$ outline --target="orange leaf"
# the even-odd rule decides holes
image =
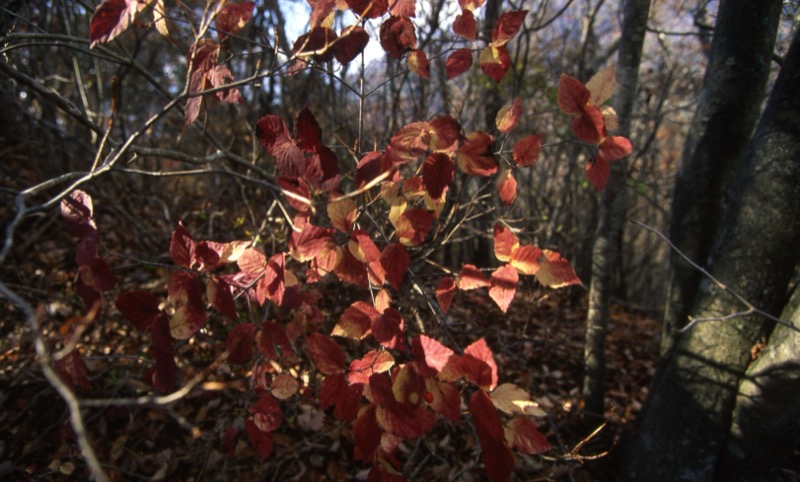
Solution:
[[[506,170],[498,177],[497,186],[499,195],[501,200],[505,205],[510,206],[516,198],[517,194],[517,183],[511,170]]]
[[[540,153],[542,136],[538,134],[524,136],[516,142],[513,149],[513,159],[515,164],[520,167],[526,167],[534,164],[538,158]]]
[[[502,107],[497,114],[495,120],[498,130],[506,134],[510,132],[518,125],[522,111],[522,99],[518,96],[509,104]]]
[[[505,313],[513,300],[519,278],[517,270],[509,264],[507,264],[495,270],[491,277],[491,284],[489,290],[489,295],[496,303],[501,310]]]
[[[542,253],[540,260],[541,267],[535,275],[540,283],[551,288],[558,288],[571,285],[582,284],[570,266],[567,260],[561,257],[559,253],[545,249]]]
[[[506,226],[498,223],[494,225],[494,252],[499,261],[506,262],[510,261],[514,252],[520,245],[519,241],[515,234]]]

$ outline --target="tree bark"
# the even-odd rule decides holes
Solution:
[[[590,426],[603,419],[604,409],[605,355],[605,342],[613,271],[617,262],[618,248],[626,206],[624,192],[627,175],[627,160],[618,160],[612,164],[610,178],[603,192],[600,206],[598,227],[596,231],[592,254],[591,276],[584,356],[585,371],[583,390],[585,421]],[[617,62],[617,88],[613,103],[620,120],[619,133],[626,136],[630,134],[631,120],[637,88],[639,67],[649,14],[650,0],[627,0],[623,7],[623,22]]]
[[[696,111],[683,150],[683,161],[676,179],[669,236],[678,249],[699,264],[706,265],[714,237],[719,227],[736,170],[758,118],[765,91],[781,8],[781,0],[764,0],[758,2],[724,1],[720,4],[708,65]],[[670,261],[670,271],[661,351],[664,355],[673,344],[676,333],[686,324],[702,275],[673,251]]]
[[[628,479],[654,481],[665,480],[736,480],[744,477],[739,468],[757,460],[762,468],[775,461],[742,435],[758,440],[775,440],[768,426],[758,425],[759,410],[744,399],[753,395],[749,380],[743,384],[735,417],[734,412],[740,385],[747,371],[765,391],[762,397],[786,397],[780,403],[789,406],[798,391],[784,393],[767,380],[758,363],[749,368],[752,348],[770,325],[759,315],[745,315],[742,303],[713,283],[702,283],[693,311],[694,324],[678,338],[640,418],[638,430],[623,446],[623,462]],[[723,220],[712,254],[711,274],[754,306],[768,313],[778,314],[785,303],[789,284],[800,257],[797,247],[800,242],[800,98],[795,94],[800,81],[800,34],[796,34],[756,132],[748,147],[734,186],[732,200]],[[767,350],[781,350],[782,330],[776,330]],[[778,428],[778,432],[796,438],[797,417],[788,426]],[[772,370],[772,374],[783,383],[786,373]],[[791,360],[777,362],[784,368]],[[733,443],[727,448],[729,431]]]

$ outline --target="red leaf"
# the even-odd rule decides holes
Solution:
[[[419,76],[425,79],[430,79],[430,63],[424,51],[415,49],[410,52],[409,53],[406,60],[409,70]]]
[[[307,152],[312,152],[322,145],[322,131],[316,119],[305,105],[297,114],[295,118],[295,131],[297,139],[297,146],[301,149]]]
[[[274,439],[271,432],[264,432],[259,429],[251,417],[245,420],[245,428],[250,441],[256,449],[260,463],[264,461],[269,456],[273,449]]]
[[[310,200],[310,188],[304,179],[297,177],[290,178],[280,177],[275,179],[286,197],[289,204],[300,214],[306,214],[310,213],[313,206]],[[301,151],[297,150],[298,154]]]
[[[493,482],[504,481],[510,477],[515,464],[513,454],[505,442],[504,432],[498,414],[489,397],[481,390],[476,390],[470,397],[470,410],[474,427],[481,447],[481,457],[488,475]]]
[[[56,361],[55,366],[57,372],[59,376],[69,387],[73,389],[78,386],[88,390],[91,389],[91,384],[88,378],[88,371],[77,350],[73,349],[69,354]]]
[[[91,196],[85,192],[80,190],[74,190],[66,197],[61,201],[60,206],[61,213],[68,230],[72,235],[82,238],[97,235],[96,226],[93,220],[93,204]],[[96,253],[92,253],[93,258]]]
[[[319,254],[331,240],[331,236],[333,233],[333,229],[323,228],[308,223],[303,226],[301,231],[293,231],[289,241],[289,245],[290,255],[298,261],[303,262],[311,260]]]
[[[511,103],[504,106],[497,113],[495,121],[498,130],[506,134],[510,132],[518,125],[522,112],[522,101],[520,97],[516,97]]]
[[[380,315],[373,305],[363,301],[357,301],[344,310],[331,334],[334,336],[341,336],[352,339],[360,340],[367,336],[371,330],[373,319]]]
[[[182,222],[179,222],[172,235],[169,248],[170,254],[174,262],[179,266],[186,268],[191,268],[194,261],[194,253],[196,244],[188,230],[183,226]]]
[[[161,314],[156,297],[151,292],[140,290],[135,290],[122,293],[117,297],[115,304],[125,319],[135,326],[139,331],[148,331],[152,322]]]
[[[589,102],[591,95],[590,91],[578,80],[566,74],[561,74],[557,94],[557,100],[559,107],[564,113],[577,116],[582,115],[584,108]]]
[[[248,323],[240,323],[233,328],[228,334],[226,342],[226,349],[229,354],[228,359],[229,363],[236,364],[240,364],[249,361],[252,356],[253,349],[256,331],[255,325]]]
[[[279,253],[274,255],[268,260],[264,276],[259,284],[259,289],[264,288],[270,300],[280,306],[283,302],[284,293],[286,289],[285,282],[285,257],[284,253]]]
[[[620,136],[614,136],[605,138],[599,147],[598,158],[601,158],[609,162],[617,160],[630,155],[632,151],[632,146],[630,142],[627,138]]]
[[[111,270],[103,258],[95,256],[91,263],[80,266],[79,271],[79,275],[84,284],[93,288],[101,293],[112,290],[116,284],[116,277]]]
[[[356,166],[355,177],[354,181],[356,188],[359,188],[376,178],[392,167],[390,162],[383,153],[375,151],[367,153],[363,156]]]
[[[462,290],[470,290],[485,287],[490,285],[489,281],[485,277],[478,268],[471,264],[467,264],[463,266],[458,278],[458,288]]]
[[[415,159],[425,153],[429,147],[431,136],[429,122],[414,122],[403,127],[393,135],[390,141],[390,145],[396,154],[401,158],[405,160],[410,160]]]
[[[191,304],[202,309],[205,305],[202,294],[203,290],[198,275],[192,272],[180,271],[176,271],[171,275],[168,286],[169,300],[175,305]]]
[[[505,45],[497,46],[490,45],[481,50],[479,60],[482,69],[488,77],[499,83],[503,78],[510,67],[511,63],[510,57],[507,49]]]
[[[335,58],[342,64],[347,64],[353,60],[364,51],[370,40],[369,34],[361,26],[353,26],[343,29],[343,34],[335,45],[334,50]]]
[[[372,328],[373,338],[385,347],[392,349],[405,350],[406,347],[404,337],[404,322],[399,312],[392,308],[387,308],[380,316],[373,318]]]
[[[430,144],[431,149],[435,151],[445,151],[449,154],[453,152],[459,141],[461,136],[461,127],[457,120],[450,116],[438,116],[430,122],[429,129],[431,137]]]
[[[319,394],[320,407],[324,410],[334,405],[334,415],[337,419],[352,423],[357,417],[363,392],[363,384],[358,384],[348,385],[343,374],[327,376],[320,387]]]
[[[492,136],[482,131],[478,131],[469,134],[456,153],[460,169],[469,175],[480,176],[488,176],[495,173],[498,168],[498,164],[494,157],[490,155],[486,155],[491,149],[493,141]]]
[[[510,261],[512,266],[522,274],[527,275],[535,275],[540,268],[539,258],[543,252],[537,247],[529,245],[522,245],[513,251]]]
[[[581,116],[575,118],[572,123],[572,131],[579,140],[592,144],[598,144],[605,134],[605,119],[602,113],[597,107],[587,104],[584,108]]]
[[[327,62],[333,59],[334,55],[334,46],[338,37],[334,31],[326,27],[315,27],[309,32],[298,37],[295,41],[292,48],[292,52],[298,57],[307,59],[309,57],[319,62]]]
[[[462,371],[468,380],[486,390],[492,390],[496,387],[498,380],[498,368],[494,359],[493,353],[483,337],[470,345],[465,349],[464,354],[460,361]]]
[[[420,335],[412,340],[412,352],[418,363],[418,367],[421,375],[428,377],[436,375],[444,369],[454,354],[452,350],[443,345],[436,340],[425,335]]]
[[[513,419],[506,425],[505,432],[505,438],[509,446],[518,450],[519,452],[534,455],[548,451],[552,448],[545,436],[540,433],[536,426],[529,418],[522,416],[518,416]]]
[[[440,280],[435,292],[439,305],[443,312],[447,314],[456,290],[456,279],[450,276],[446,276]]]
[[[466,71],[472,66],[473,60],[473,53],[468,49],[464,48],[460,48],[451,53],[447,58],[445,67],[447,80],[450,80],[460,75]]]
[[[259,141],[266,151],[277,159],[277,163],[280,175],[284,177],[298,177],[305,174],[305,167],[306,161],[302,151],[298,148],[285,123],[280,117],[273,115],[267,115],[259,120],[257,124],[258,134]]]
[[[256,336],[256,340],[260,351],[263,357],[269,360],[278,360],[279,355],[275,348],[277,345],[280,349],[280,356],[284,359],[289,359],[294,358],[295,354],[289,339],[282,326],[272,322],[267,321],[262,324],[261,329]]]
[[[248,276],[253,278],[263,273],[266,267],[266,258],[263,252],[255,248],[247,248],[237,260],[237,264],[240,270]]]
[[[99,43],[106,43],[111,41],[125,31],[133,20],[137,10],[138,0],[104,0],[96,9],[92,17],[90,25],[90,48]]]
[[[415,17],[415,0],[389,0],[389,11],[391,15],[399,17]]]
[[[173,338],[180,340],[185,340],[191,338],[203,325],[207,318],[207,311],[202,307],[196,306],[191,304],[187,304],[178,308],[172,316],[169,323],[170,328],[170,332]]]
[[[162,313],[155,318],[150,325],[150,329],[154,351],[160,353],[170,356],[170,360],[174,366],[174,362],[171,358],[174,353],[173,338],[170,332],[170,320],[166,313]]]
[[[416,48],[417,42],[414,25],[408,18],[391,16],[381,25],[380,32],[380,43],[383,48],[392,58],[399,59],[408,51]]]
[[[407,251],[403,245],[396,243],[391,243],[386,246],[381,254],[380,262],[386,273],[386,280],[395,290],[400,291],[402,282],[408,270],[410,260]]]
[[[515,201],[517,194],[517,183],[511,170],[506,170],[498,177],[497,186],[500,199],[506,206],[510,206]]]
[[[461,14],[457,16],[453,24],[453,31],[459,36],[468,40],[472,40],[473,41],[477,39],[477,23],[473,13],[471,10],[462,10]]]
[[[387,372],[395,363],[394,357],[386,350],[371,350],[360,359],[352,361],[349,367],[349,371],[347,375],[347,379],[350,384],[364,384],[368,383],[370,377],[374,374]]]
[[[455,168],[452,159],[446,154],[436,152],[428,156],[424,162],[422,172],[422,177],[427,191],[433,199],[439,199],[444,191],[454,179]]]
[[[350,283],[365,288],[369,286],[368,279],[368,270],[366,265],[353,256],[349,249],[343,249],[341,259],[335,269],[334,272],[341,281]]]
[[[333,199],[328,203],[327,210],[328,216],[333,226],[339,231],[347,233],[351,230],[356,220],[358,213],[358,205],[351,199]]]
[[[537,280],[545,286],[553,288],[559,288],[571,285],[582,284],[566,259],[562,258],[559,253],[545,249],[542,254],[540,261],[541,266],[536,275]]]
[[[153,356],[155,359],[155,369],[150,376],[150,380],[155,388],[163,393],[171,391],[175,387],[177,367],[174,360],[174,354],[171,352],[163,352],[159,350],[153,350]]]
[[[388,6],[388,0],[345,0],[347,5],[357,17],[362,17],[366,19],[378,18],[387,12]]]
[[[331,338],[318,333],[312,333],[306,336],[306,343],[309,354],[313,362],[319,371],[327,375],[335,375],[344,373],[346,367],[344,354],[340,346]]]
[[[434,427],[437,421],[436,416],[423,405],[418,405],[415,409],[411,410],[405,408],[398,408],[379,406],[376,411],[376,417],[380,426],[381,426],[388,432],[406,438],[413,438],[422,437]]]
[[[494,225],[493,232],[494,230],[494,253],[498,260],[503,262],[507,262],[511,259],[514,252],[520,245],[519,241],[515,234],[506,226],[498,223]]]
[[[206,290],[206,296],[213,307],[220,313],[232,319],[237,319],[237,314],[234,299],[229,284],[223,279],[216,277],[212,277],[207,281]]]
[[[440,381],[435,378],[428,378],[425,380],[428,393],[430,393],[432,400],[428,402],[433,410],[441,414],[457,424],[461,419],[461,397],[458,389],[453,383],[446,381]]]
[[[417,246],[424,241],[432,225],[434,219],[432,214],[425,209],[415,208],[404,211],[399,217],[395,225],[397,237],[402,244],[406,245]]]
[[[513,150],[513,160],[516,165],[522,167],[533,165],[538,158],[540,153],[542,136],[538,134],[526,136],[518,140],[515,144]]]
[[[263,432],[271,432],[277,429],[281,425],[282,419],[282,411],[276,399],[268,394],[261,396],[255,406],[251,407],[248,411],[253,415],[252,418],[257,428]]]
[[[587,177],[591,183],[595,186],[598,191],[602,191],[606,184],[610,175],[610,165],[606,160],[598,156],[592,161],[586,162],[585,167]]]
[[[489,295],[496,303],[505,314],[514,297],[519,279],[518,271],[510,264],[506,264],[495,271],[491,277],[491,285],[489,289]]]
[[[503,46],[517,34],[523,23],[528,12],[527,10],[523,10],[519,11],[511,11],[502,13],[495,25],[492,34],[492,46]]]
[[[353,433],[357,450],[364,459],[371,460],[380,443],[382,431],[378,425],[376,414],[376,405],[370,405],[361,412],[353,423]]]
[[[239,31],[248,23],[252,16],[255,4],[251,0],[239,3],[228,3],[222,8],[216,18],[216,27],[220,40],[224,40],[228,34],[233,34]]]

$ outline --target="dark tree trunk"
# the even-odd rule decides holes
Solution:
[[[714,237],[719,227],[736,170],[758,117],[765,91],[781,8],[781,0],[763,0],[754,2],[721,1],[710,56],[698,104],[683,151],[683,162],[678,173],[673,198],[672,218],[669,235],[673,243],[691,259],[702,265],[706,265]],[[662,355],[668,351],[678,330],[685,325],[701,280],[701,274],[676,253],[672,253],[662,343]]]
[[[746,480],[743,467],[752,463],[755,469],[775,466],[792,447],[766,454],[764,450],[782,436],[797,441],[797,417],[783,426],[759,425],[758,421],[762,416],[755,401],[780,399],[775,406],[789,407],[795,413],[797,392],[773,382],[797,383],[796,372],[790,376],[780,370],[763,372],[762,362],[750,366],[752,349],[770,325],[762,316],[745,314],[746,307],[728,292],[711,283],[702,283],[692,313],[694,322],[677,340],[652,391],[640,419],[637,432],[623,445],[625,469],[629,478],[635,480]],[[800,79],[800,34],[796,34],[756,132],[748,147],[734,185],[732,200],[726,212],[712,252],[711,274],[759,309],[778,315],[786,302],[788,287],[800,257],[800,135],[800,97],[796,94]],[[777,329],[765,353],[780,352],[789,340]],[[773,367],[792,367],[794,360],[779,360]],[[760,395],[749,386],[752,380],[758,380],[762,391]],[[736,411],[737,395],[746,373],[754,377],[743,384]]]
[[[627,175],[626,160],[620,160],[612,163],[610,179],[603,192],[592,255],[591,276],[585,347],[584,352],[585,374],[583,384],[585,420],[589,426],[603,419],[604,409],[605,355],[605,342],[608,319],[612,277],[617,261],[619,243],[626,206],[624,192]],[[629,135],[637,88],[639,67],[650,8],[650,0],[627,0],[623,8],[623,22],[617,62],[617,85],[614,106],[620,120],[619,133],[625,136]]]

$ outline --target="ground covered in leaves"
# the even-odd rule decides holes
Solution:
[[[332,481],[365,480],[368,466],[352,462],[353,436],[350,428],[316,407],[313,385],[283,404],[284,422],[275,435],[274,453],[261,464],[242,429],[252,395],[247,370],[222,364],[210,366],[223,349],[213,322],[178,351],[183,383],[196,377],[199,383],[182,398],[168,405],[134,405],[88,407],[84,411],[90,437],[112,480],[265,480]],[[494,351],[500,371],[500,382],[512,382],[528,390],[550,416],[537,422],[554,449],[541,456],[518,455],[514,480],[614,480],[613,472],[605,457],[640,408],[654,370],[659,324],[640,314],[614,306],[609,330],[606,426],[593,435],[581,424],[579,391],[582,378],[582,357],[586,302],[580,287],[556,293],[528,287],[520,290],[508,313],[503,316],[484,292],[461,293],[455,299],[444,328],[462,348],[482,335]],[[42,377],[34,359],[31,335],[18,312],[4,300],[1,324],[0,374],[0,480],[87,480],[87,476],[63,402]],[[86,331],[78,347],[87,364],[92,389],[78,389],[80,398],[107,399],[149,394],[151,389],[139,380],[147,364],[146,341],[111,307],[101,320]],[[468,423],[454,424],[443,420],[426,438],[401,445],[399,458],[404,462],[404,473],[409,480],[484,481],[476,438]],[[30,289],[28,297],[39,298],[46,340],[57,350],[70,324],[80,319],[78,303],[44,297],[56,285],[69,283],[69,274],[56,268],[49,274],[51,286]],[[334,319],[350,301],[332,285],[322,286],[324,311]],[[408,324],[425,313],[411,306],[404,313]],[[69,255],[53,246],[52,256]]]

